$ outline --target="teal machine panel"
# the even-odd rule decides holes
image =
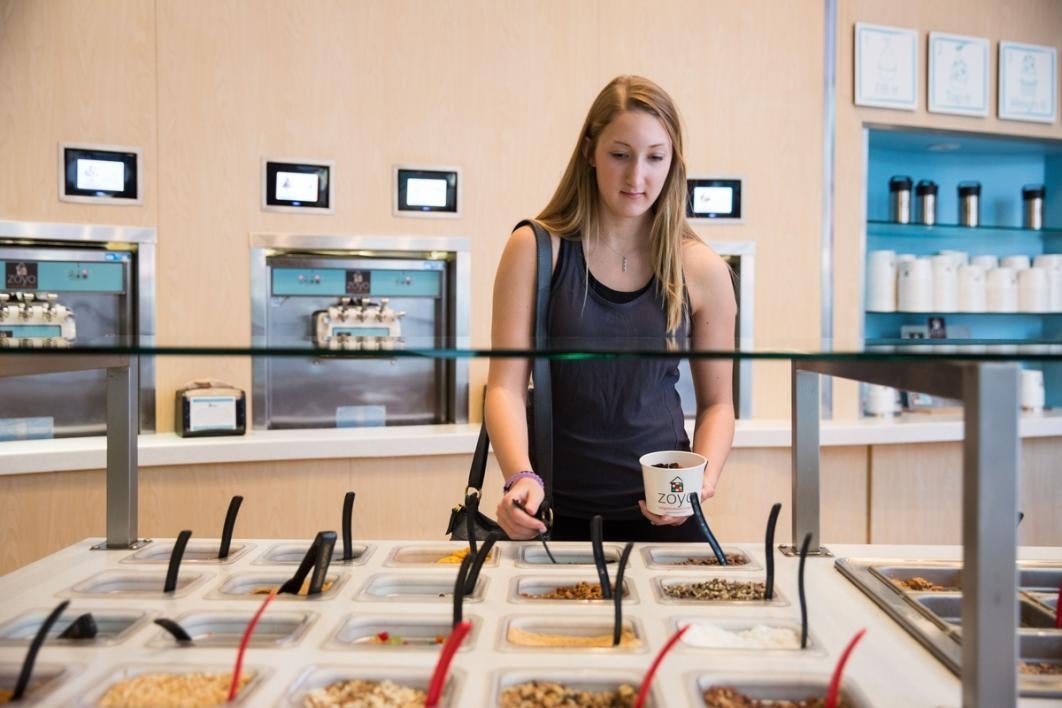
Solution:
[[[272,274],[272,295],[277,296],[313,296],[404,297],[441,297],[442,263],[427,260],[423,270],[337,269],[275,268]]]
[[[0,273],[4,274],[4,290],[13,291],[82,292],[90,292],[120,294],[125,292],[125,266],[119,262],[91,262],[87,263],[44,261],[0,261]]]

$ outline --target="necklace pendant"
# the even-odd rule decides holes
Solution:
[[[621,268],[622,268],[622,272],[627,272],[628,268],[627,257],[623,255],[622,259]]]

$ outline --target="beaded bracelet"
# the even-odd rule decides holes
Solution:
[[[523,470],[515,473],[506,479],[503,489],[503,493],[507,493],[519,479],[529,478],[534,479],[544,490],[544,483],[541,477],[531,470]]]

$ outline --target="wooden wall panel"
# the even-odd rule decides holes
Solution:
[[[962,500],[961,442],[899,446],[895,445],[872,446],[871,450],[870,509],[870,542],[905,544],[959,544],[962,537]],[[1057,466],[1060,444],[1055,438],[1023,440],[1019,493],[1019,507],[1026,515],[1019,529],[1018,540],[1020,545],[1062,546],[1062,520],[1058,511],[1062,485]]]
[[[155,3],[129,0],[87,4],[78,0],[0,0],[0,132],[0,219],[156,226],[157,124],[156,118]],[[141,181],[143,205],[118,207],[67,203],[58,201],[58,142],[87,142],[139,147],[143,150]]]

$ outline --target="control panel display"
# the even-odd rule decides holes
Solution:
[[[740,221],[742,217],[741,202],[741,179],[689,178],[687,182],[687,194],[686,217],[693,220],[724,220],[730,222]]]
[[[281,211],[331,212],[331,185],[332,163],[303,163],[267,160],[263,164],[263,209]]]
[[[458,169],[403,166],[396,166],[395,171],[395,179],[393,207],[393,214],[397,216],[441,216],[454,217],[460,215],[460,181]]]
[[[135,149],[107,149],[103,147],[60,145],[60,199],[64,201],[74,201],[106,203],[136,203],[140,201],[138,174],[139,151]]]

